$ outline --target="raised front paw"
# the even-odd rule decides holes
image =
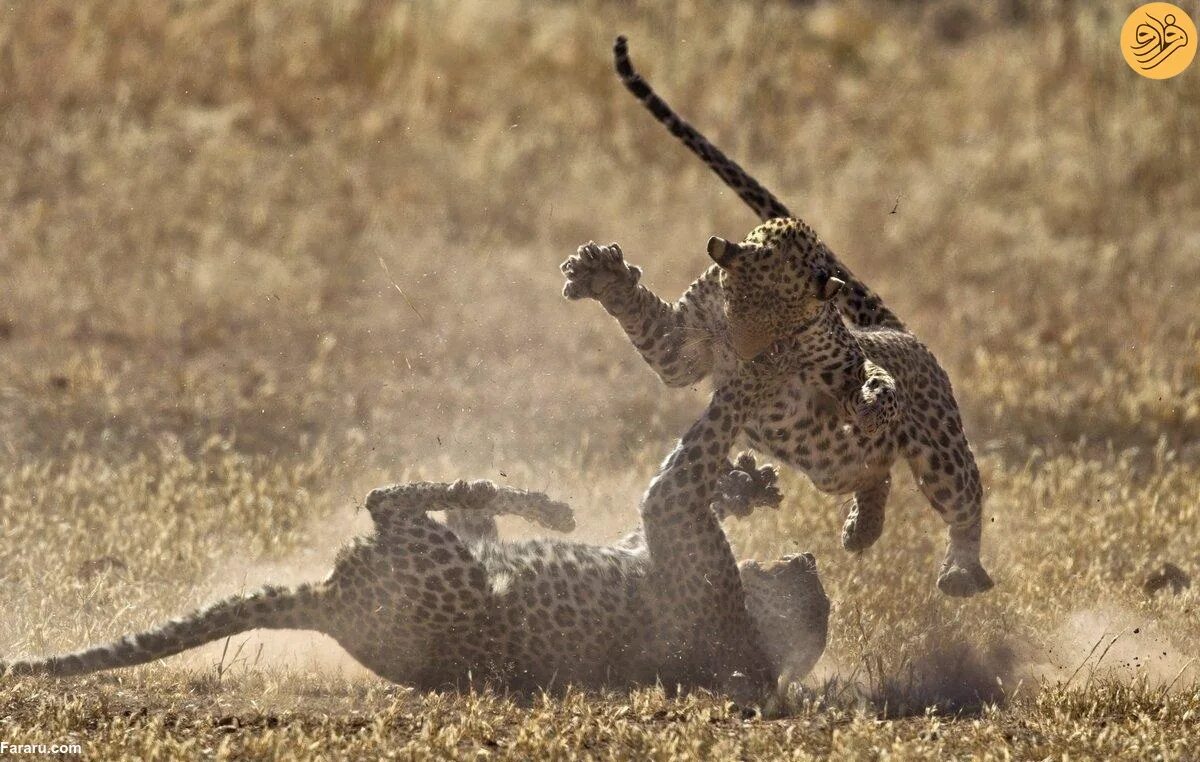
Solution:
[[[566,277],[563,294],[567,298],[573,300],[588,298],[599,300],[618,290],[632,288],[638,284],[642,269],[625,263],[620,247],[615,243],[603,246],[590,242],[578,248],[576,253],[563,262],[560,268]]]
[[[711,505],[720,518],[731,516],[746,517],[758,507],[778,507],[782,500],[782,496],[777,484],[777,471],[771,464],[758,467],[754,456],[748,452],[742,452],[736,458],[733,469],[718,480],[716,497]]]

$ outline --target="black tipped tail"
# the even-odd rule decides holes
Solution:
[[[728,157],[702,134],[682,118],[657,94],[634,68],[629,55],[627,38],[621,34],[615,40],[613,50],[615,69],[626,89],[637,98],[670,133],[678,138],[751,208],[761,220],[793,216],[787,207],[735,162]]]
[[[641,100],[654,93],[644,80],[634,69],[628,53],[628,41],[624,35],[620,35],[615,40],[613,49],[615,69],[618,75],[631,93]]]
[[[634,68],[629,56],[627,37],[621,35],[616,38],[613,48],[615,69],[623,84],[652,114],[662,124],[717,175],[763,221],[778,218],[795,217],[784,204],[739,165],[728,157],[701,133],[684,120],[657,94]],[[836,265],[835,275],[848,285],[836,298],[843,315],[860,327],[885,327],[903,331],[905,326],[864,283],[834,258]]]

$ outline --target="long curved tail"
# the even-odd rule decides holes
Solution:
[[[697,156],[763,220],[794,217],[787,207],[735,162],[728,157],[702,134],[684,120],[657,94],[634,68],[629,57],[627,40],[623,35],[617,37],[613,48],[615,69],[625,87],[675,136]],[[907,330],[902,322],[865,283],[856,276],[829,251],[830,259],[835,265],[833,274],[847,284],[835,298],[843,317],[859,328],[888,328],[902,331]]]
[[[734,161],[729,158],[702,134],[679,116],[649,85],[635,70],[629,57],[627,37],[617,36],[613,49],[616,72],[625,86],[672,134],[678,138],[711,169],[763,220],[793,216],[786,206]]]
[[[141,664],[171,656],[207,643],[254,629],[320,629],[319,599],[322,587],[317,584],[292,588],[268,586],[249,594],[231,597],[145,632],[128,635],[114,642],[67,654],[7,664],[0,662],[0,674],[17,675],[43,675],[64,677]]]

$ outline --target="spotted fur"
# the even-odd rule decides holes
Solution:
[[[786,337],[792,350],[808,359],[792,379],[756,401],[745,430],[746,439],[757,448],[805,472],[822,492],[855,496],[843,530],[843,547],[863,551],[881,536],[893,462],[906,459],[927,499],[949,527],[949,545],[937,586],[949,595],[967,596],[989,589],[993,583],[979,560],[982,529],[982,488],[949,380],[932,353],[843,266],[807,224],[790,216],[780,202],[668,107],[632,68],[623,37],[615,45],[616,68],[627,88],[673,133],[703,160],[765,220],[734,248],[737,257],[714,256],[716,262],[672,305],[640,284],[641,269],[626,263],[618,245],[586,244],[562,265],[567,299],[596,298],[618,321],[645,360],[669,386],[686,386],[710,375],[719,387],[743,359]],[[831,298],[832,309],[812,296],[828,280],[843,280],[847,285]]]
[[[754,505],[778,503],[774,472],[742,454],[733,473],[725,456],[741,428],[747,401],[756,397],[775,374],[740,374],[715,393],[707,409],[669,455],[641,502],[641,529],[615,544],[599,546],[559,541],[497,542],[493,515],[511,512],[563,531],[575,523],[570,508],[543,495],[480,482],[406,484],[373,490],[365,502],[376,529],[342,550],[326,580],[293,588],[272,587],[233,597],[152,630],[81,652],[8,665],[8,674],[72,675],[148,662],[254,628],[312,629],[332,636],[359,662],[387,679],[430,689],[481,684],[519,690],[646,685],[660,680],[666,686],[707,687],[759,694],[778,678],[795,679],[806,673],[824,648],[829,607],[810,554],[791,556],[770,564],[736,563],[713,507],[725,513],[743,513]],[[451,528],[427,516],[432,510],[446,510]]]
[[[614,61],[616,71],[625,87],[676,137],[699,158],[763,220],[795,217],[782,202],[691,125],[680,117],[649,85],[634,68],[629,57],[627,39],[619,35],[614,44]],[[821,241],[814,236],[814,245],[824,249],[829,262],[830,274],[846,283],[846,287],[837,298],[837,306],[845,318],[859,327],[886,327],[903,331],[903,324],[873,291],[836,258]],[[702,279],[712,274],[707,272]]]

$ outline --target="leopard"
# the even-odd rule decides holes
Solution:
[[[807,674],[825,648],[830,606],[811,553],[795,553],[773,561],[736,560],[720,519],[780,503],[776,470],[746,453],[727,459],[753,399],[786,376],[768,363],[758,362],[723,386],[665,459],[640,502],[640,526],[619,540],[603,546],[558,539],[499,540],[494,516],[508,512],[562,532],[574,527],[574,510],[549,496],[483,481],[405,483],[371,490],[364,502],[374,530],[341,549],[326,579],[289,587],[273,585],[225,599],[147,631],[77,652],[1,665],[0,674],[66,677],[145,663],[254,629],[300,629],[328,634],[357,661],[383,679],[428,690],[494,688],[517,692],[558,692],[569,687],[610,689],[660,685],[672,690],[719,689],[745,702],[773,694]],[[445,510],[445,523],[428,514]]]
[[[925,499],[948,527],[948,545],[937,575],[936,587],[948,596],[967,597],[990,590],[995,584],[982,562],[983,487],[949,378],[933,354],[865,284],[846,268],[815,232],[750,175],[677,114],[633,68],[624,36],[614,44],[615,69],[623,84],[664,126],[712,169],[763,221],[740,242],[711,237],[706,250],[713,262],[676,302],[667,302],[640,283],[642,269],[626,262],[619,244],[584,244],[560,266],[566,280],[562,293],[569,300],[593,299],[616,319],[642,357],[668,387],[688,387],[708,376],[719,386],[739,364],[783,336],[797,340],[794,350],[810,358],[790,381],[757,400],[743,433],[750,446],[802,471],[820,492],[851,498],[840,542],[849,553],[863,553],[882,536],[894,462],[905,459]]]

